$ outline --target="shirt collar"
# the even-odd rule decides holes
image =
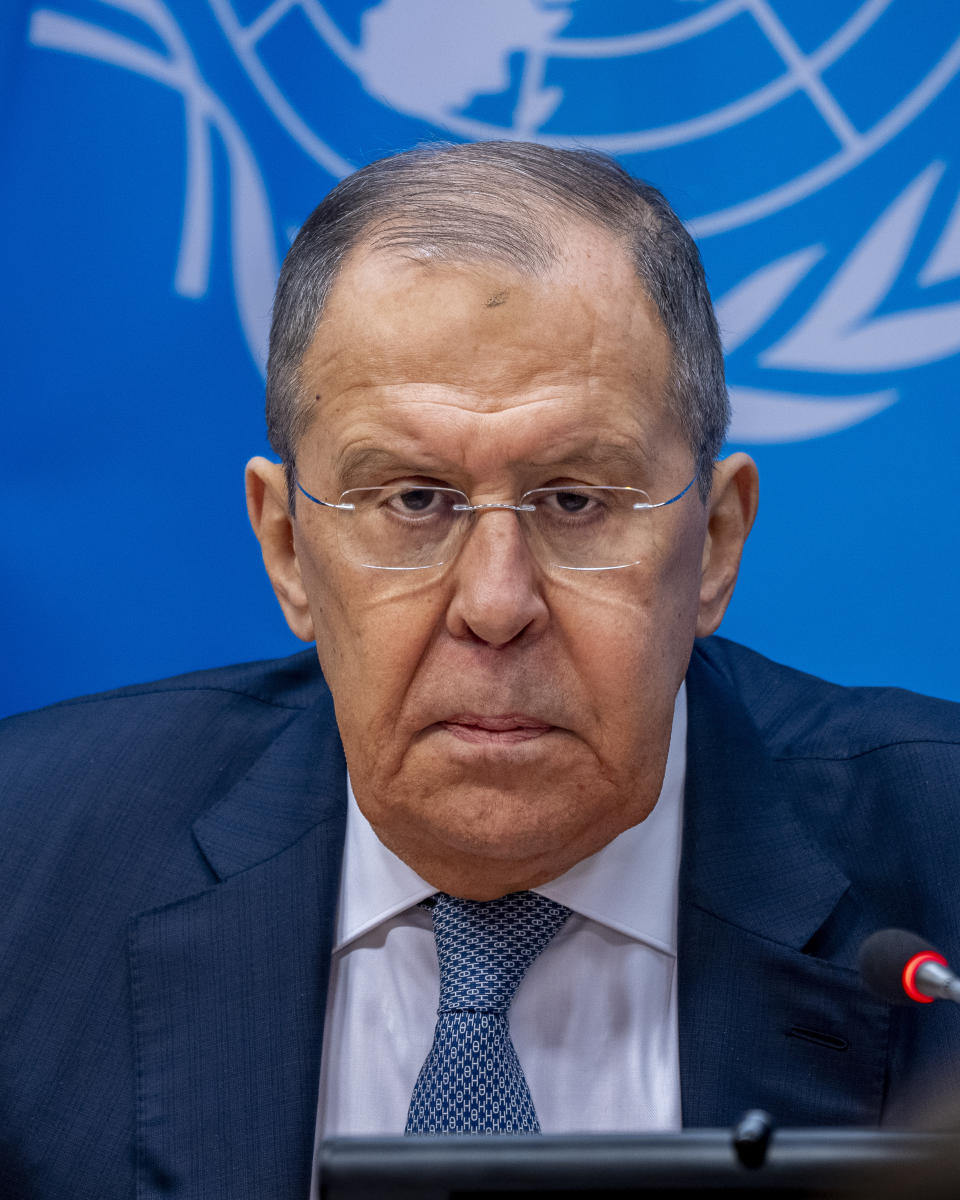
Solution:
[[[556,879],[534,889],[579,914],[671,954],[676,954],[677,902],[687,730],[686,689],[682,683],[675,702],[670,745],[660,797],[649,816]],[[348,809],[334,948],[338,950],[387,919],[415,905],[437,891],[381,842],[358,806],[348,777]]]

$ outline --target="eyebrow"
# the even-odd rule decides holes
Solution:
[[[607,443],[599,443],[591,449],[559,457],[551,465],[591,470],[600,469],[618,469],[626,474],[647,470],[649,457],[638,444],[635,448],[629,448],[619,444]]]
[[[414,452],[404,453],[371,446],[361,447],[354,446],[347,448],[338,455],[335,464],[337,478],[346,483],[358,476],[398,471],[414,474],[448,474],[450,466]],[[565,455],[561,454],[546,462],[531,462],[529,466],[558,471],[562,469],[617,470],[629,475],[648,469],[649,459],[639,444],[635,449],[613,443],[599,443],[588,450],[581,450]]]
[[[413,471],[413,457],[401,455],[396,452],[376,447],[359,447],[353,446],[341,451],[335,462],[335,471],[338,479],[346,481],[364,473],[374,474],[387,470],[403,469],[409,471]]]

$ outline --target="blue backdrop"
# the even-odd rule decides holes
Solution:
[[[960,342],[960,6],[953,0],[102,0],[57,0],[49,4],[5,2],[0,47],[4,348],[2,509],[4,654],[0,712],[201,666],[295,650],[270,591],[243,511],[242,463],[264,449],[261,372],[273,279],[293,232],[325,191],[352,167],[425,138],[519,137],[604,148],[665,191],[699,239],[724,331],[735,416],[731,444],[753,452],[762,470],[762,508],[724,631],[783,661],[843,682],[896,683],[960,699],[955,642]]]

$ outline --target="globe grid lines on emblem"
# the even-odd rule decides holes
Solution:
[[[764,264],[716,298],[729,356],[750,342],[750,385],[731,377],[734,420],[730,440],[752,444],[803,440],[847,428],[889,407],[899,396],[887,379],[867,393],[820,381],[816,376],[870,374],[912,368],[956,354],[959,320],[952,303],[881,313],[924,218],[942,168],[934,163],[881,209],[871,204],[874,223],[845,259],[833,253],[833,275],[789,331],[777,330],[774,317],[817,261],[835,247],[804,245]],[[788,90],[787,96],[733,124],[730,103],[708,115],[710,139],[700,124],[693,142],[677,141],[686,119],[643,133],[674,138],[673,150],[692,149],[702,165],[704,148],[723,151],[722,161],[757,163],[769,158],[762,144],[743,155],[736,150],[761,119],[777,123],[789,105],[808,104],[817,115],[813,131],[859,161],[904,121],[918,114],[957,72],[960,38],[930,71],[925,60],[897,103],[862,134],[819,77],[827,63],[843,64],[866,38],[884,28],[882,18],[904,10],[905,0],[866,0],[807,43],[807,51],[776,16],[769,0],[718,0],[677,21],[628,36],[563,38],[558,13],[570,0],[484,0],[483,13],[503,6],[496,50],[521,45],[522,71],[513,81],[508,124],[479,130],[506,138],[537,134],[517,121],[540,94],[538,121],[548,125],[554,108],[563,116],[563,88],[544,86],[544,64],[559,53],[580,64],[625,57],[625,47],[649,64],[661,52],[685,51],[691,39],[706,39],[747,23],[784,68],[772,83]],[[262,369],[269,302],[266,294],[276,273],[275,221],[255,155],[236,116],[202,78],[183,30],[164,0],[136,0],[137,14],[169,48],[169,60],[108,29],[42,7],[35,10],[30,25],[33,44],[77,53],[137,72],[180,91],[185,101],[188,179],[175,288],[181,295],[198,298],[206,293],[214,210],[210,172],[196,169],[210,155],[209,134],[216,129],[228,146],[235,300],[247,343]],[[240,25],[236,0],[208,0],[211,9],[267,106],[309,154],[335,177],[351,171],[352,163],[308,125],[271,75],[262,52],[271,35],[297,18],[309,34],[292,48],[324,49],[339,72],[331,88],[348,86],[371,102],[370,112],[384,132],[406,102],[399,92],[392,108],[363,90],[369,19],[410,16],[414,8],[429,9],[442,0],[383,0],[359,10],[359,44],[353,45],[318,0],[274,0]],[[836,175],[838,157],[828,157],[812,168],[796,162],[798,140],[780,136],[781,151],[791,156],[791,179],[785,184],[754,196],[687,223],[702,238],[729,226],[732,212],[741,223],[784,202],[784,193]],[[914,277],[920,288],[960,275],[960,203],[941,231],[938,247]],[[659,152],[620,156],[628,168],[669,182],[670,194],[684,193],[671,170],[645,171]],[[435,106],[431,113],[451,131],[451,109]],[[439,28],[440,50],[431,42],[432,61],[444,62],[443,27]],[[784,374],[787,369],[819,384],[816,391]],[[115,10],[132,13],[131,0],[105,0]],[[580,141],[565,135],[539,138],[560,144]],[[510,74],[488,76],[486,86],[501,85]],[[771,96],[766,83],[745,97]],[[852,297],[857,288],[871,300],[861,305]],[[516,23],[517,11],[532,19],[521,29]],[[457,100],[469,99],[477,78],[470,75],[470,87]],[[456,12],[481,10],[465,0]],[[701,172],[713,190],[717,173]]]
[[[355,169],[348,150],[330,145],[316,118],[297,107],[265,60],[264,44],[295,12],[334,58],[354,75],[373,104],[390,108],[464,140],[498,138],[534,139],[557,146],[587,144],[630,159],[629,167],[644,175],[644,156],[688,147],[730,131],[735,132],[777,114],[788,101],[801,96],[809,109],[806,142],[816,122],[828,134],[834,149],[785,179],[764,181],[758,191],[724,200],[719,208],[697,213],[687,223],[700,239],[744,225],[791,205],[832,182],[876,152],[922,112],[960,70],[960,28],[940,35],[932,66],[890,108],[868,126],[859,129],[823,78],[827,71],[841,69],[867,35],[876,39],[908,0],[872,0],[846,5],[829,37],[807,53],[768,0],[718,0],[674,21],[633,34],[610,37],[562,37],[573,5],[527,0],[493,3],[497,20],[492,20],[490,0],[456,6],[456,21],[446,0],[382,0],[363,8],[360,43],[353,43],[319,0],[273,0],[244,25],[232,0],[208,0],[224,32],[265,103],[304,151],[338,178]],[[656,56],[681,51],[709,58],[711,41],[729,37],[734,22],[749,20],[781,68],[764,85],[683,120],[625,132],[564,131],[574,114],[564,112],[565,87],[547,79],[547,68],[611,66],[619,60],[638,59],[640,81]],[[464,103],[508,88],[510,55],[523,57],[522,75],[511,93],[512,110],[501,124],[475,118]],[[431,70],[420,69],[421,25],[411,18],[431,12]],[[681,161],[674,154],[655,177],[676,179]],[[470,25],[468,38],[462,28],[470,14],[487,13],[487,24]],[[771,120],[763,137],[777,141],[783,133],[779,120]],[[397,62],[410,64],[406,74],[395,70]]]

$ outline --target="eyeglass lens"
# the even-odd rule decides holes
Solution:
[[[402,486],[354,489],[342,494],[337,517],[341,552],[354,563],[386,569],[418,569],[441,565],[455,557],[471,525],[484,512],[460,511],[471,506],[465,494],[451,488]],[[522,497],[521,506],[532,511],[515,511],[532,554],[542,566],[588,569],[616,568],[638,561],[649,533],[648,494],[633,488],[593,487],[536,489]]]

